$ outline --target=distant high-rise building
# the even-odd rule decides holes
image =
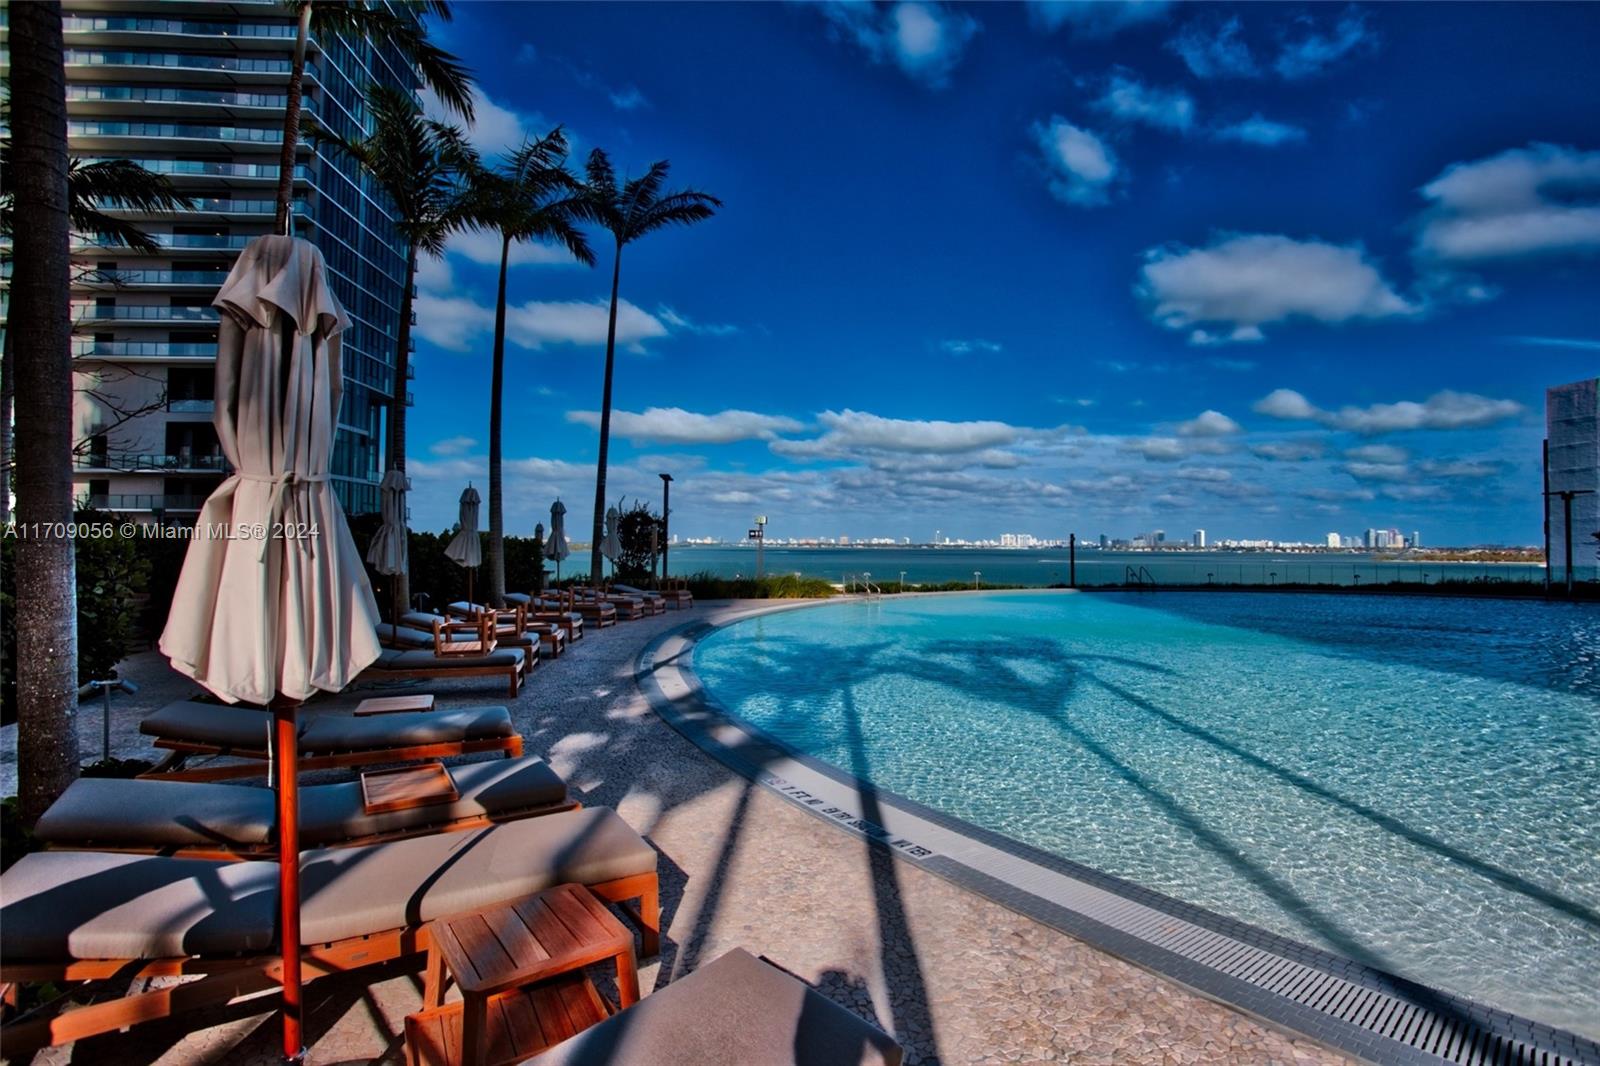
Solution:
[[[1414,530],[1411,534],[1410,542],[1409,546],[1414,549],[1418,549],[1422,547],[1422,541],[1420,532]]]
[[[1203,529],[1198,529],[1193,532],[1192,542],[1193,548],[1202,549],[1206,547],[1206,531]]]
[[[1372,549],[1378,547],[1378,539],[1379,531],[1375,529],[1369,528],[1365,531],[1364,540],[1364,546],[1368,549]]]
[[[1165,544],[1165,530],[1156,530],[1153,534],[1151,540],[1153,544]]]
[[[1600,379],[1589,379],[1546,390],[1549,495],[1545,500],[1545,518],[1549,532],[1549,573],[1554,580],[1566,580],[1568,502],[1560,493],[1570,493],[1572,576],[1578,580],[1600,580],[1600,501]]]
[[[1342,547],[1342,539],[1339,533],[1335,532],[1330,532],[1326,534],[1326,547],[1336,549]]]
[[[1098,536],[1098,546],[1102,549],[1108,548],[1109,544],[1109,536],[1103,533]]]
[[[850,539],[848,535],[841,535],[838,539],[838,544],[843,545],[850,545]]]
[[[229,473],[212,423],[218,314],[210,304],[243,246],[272,227],[285,101],[295,37],[295,12],[270,3],[165,5],[154,0],[67,0],[63,17],[69,152],[83,161],[128,158],[169,180],[194,203],[181,209],[148,212],[108,203],[104,209],[145,229],[157,246],[150,254],[103,246],[90,235],[75,235],[71,246],[75,434],[83,447],[73,460],[74,491],[83,504],[144,519],[192,521],[206,495]],[[349,156],[332,147],[333,137],[359,139],[367,130],[366,92],[375,82],[410,94],[419,84],[413,67],[387,42],[315,34],[305,67],[304,115],[329,138],[302,137],[293,167],[293,232],[314,242],[323,254],[332,288],[351,319],[342,336],[343,390],[329,472],[333,488],[349,513],[376,512],[385,414],[391,398],[407,248],[395,228],[393,207]]]

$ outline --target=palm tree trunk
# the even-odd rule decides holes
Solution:
[[[619,239],[616,248],[611,295],[601,415],[591,547],[590,584],[598,585],[601,578],[601,544],[603,535],[614,368],[614,356],[622,244]]]
[[[11,518],[10,505],[11,477],[13,458],[13,443],[12,422],[14,407],[14,381],[15,365],[12,329],[8,328],[4,331],[3,346],[3,355],[0,359],[0,527],[8,524]]]
[[[300,128],[302,106],[303,82],[312,6],[311,0],[300,0],[298,14],[298,26],[292,67],[288,86],[278,181],[274,233],[289,233],[288,222],[291,208],[294,171]]]
[[[408,247],[407,265],[401,302],[395,368],[395,380],[391,396],[387,462],[387,468],[405,473],[406,465],[406,430],[409,354],[413,297],[418,257],[415,245]],[[402,611],[410,608],[409,572],[407,570],[391,577],[393,584],[392,600]]]
[[[503,606],[505,590],[502,484],[502,416],[507,273],[510,237],[502,233],[502,251],[499,276],[491,380],[491,406],[489,424],[489,501],[488,586],[485,594],[486,604],[495,607]]]
[[[16,388],[28,401],[17,411],[17,515],[23,534],[16,547],[16,610],[30,622],[17,633],[18,767],[20,809],[26,825],[33,822],[78,775],[75,563],[72,543],[63,530],[73,519],[71,467],[73,399],[69,309],[68,155],[61,3],[52,0],[11,6],[11,82],[12,184],[17,218],[28,222],[15,230],[10,328],[20,334],[15,338]]]

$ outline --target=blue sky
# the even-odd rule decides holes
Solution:
[[[1428,543],[1538,542],[1543,388],[1599,372],[1600,82],[1593,75],[1600,11],[1595,5],[953,5],[905,4],[462,5],[438,36],[472,65],[482,83],[474,139],[489,154],[563,123],[581,156],[601,145],[624,171],[671,159],[674,183],[709,190],[726,203],[714,220],[632,245],[624,256],[610,495],[659,499],[658,471],[674,473],[674,532],[738,537],[760,511],[776,536],[980,536],[1208,529],[1213,537],[1313,538],[1375,526],[1421,530]],[[527,534],[560,494],[581,537],[592,503],[610,246],[597,240],[602,267],[589,271],[546,247],[520,247],[511,273],[505,454],[507,531]],[[467,480],[483,485],[496,240],[469,234],[423,270],[411,457],[416,525],[445,528]]]

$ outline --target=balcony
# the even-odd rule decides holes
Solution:
[[[112,35],[159,35],[223,37],[234,43],[257,39],[279,46],[286,41],[293,41],[298,27],[292,22],[271,23],[209,22],[186,19],[121,16],[96,16],[69,14],[62,18],[63,33],[72,37]]]
[[[172,398],[167,401],[166,408],[169,413],[182,414],[204,414],[209,415],[213,413],[215,404],[214,400],[209,398]]]
[[[279,169],[276,162],[261,164],[142,158],[132,158],[131,161],[152,172],[180,181],[190,178],[202,178],[214,185],[219,179],[225,184],[232,180],[254,183],[261,182],[276,183]],[[294,179],[298,182],[310,182],[310,169],[302,164],[295,167]],[[85,162],[94,162],[116,157],[87,157]]]
[[[213,474],[230,472],[231,468],[225,457],[220,454],[193,455],[189,454],[92,454],[74,458],[74,468],[81,471],[101,471],[123,473],[156,472],[167,474],[180,473]]]
[[[238,146],[257,145],[264,150],[271,150],[282,144],[282,128],[267,128],[163,122],[134,122],[94,119],[75,119],[68,122],[68,136],[79,147],[104,150],[118,143],[158,140],[175,148],[183,148],[183,142],[222,142]],[[302,141],[300,147],[309,151],[312,146]]]
[[[71,113],[127,113],[129,104],[138,105],[142,113],[165,113],[187,114],[215,109],[228,113],[238,110],[270,113],[280,117],[287,102],[287,93],[212,90],[150,86],[125,86],[98,84],[72,84],[67,87],[67,99]]]
[[[193,323],[207,324],[219,321],[219,312],[212,307],[128,305],[101,307],[89,305],[79,305],[74,310],[81,310],[81,317],[75,318],[75,325],[90,325],[102,323],[143,324],[158,325]]]
[[[68,48],[65,53],[65,66],[74,80],[101,74],[123,76],[120,72],[129,68],[140,70],[142,76],[160,76],[167,73],[175,80],[185,80],[211,73],[221,76],[219,81],[228,82],[235,78],[244,79],[261,84],[270,84],[289,76],[292,66],[292,59],[163,52]],[[315,76],[315,64],[307,62],[306,73],[308,79]]]
[[[96,270],[86,266],[92,272],[74,280],[74,287],[119,289],[139,286],[158,287],[218,289],[226,279],[227,270],[205,271],[145,269],[113,270]]]
[[[207,361],[215,359],[217,347],[214,342],[197,343],[126,341],[106,341],[81,338],[73,340],[72,353],[75,358],[95,360],[167,362],[174,361]]]
[[[199,511],[207,497],[203,495],[158,493],[154,494],[88,494],[78,497],[75,505],[78,510],[88,509],[104,511],[164,512],[169,511]]]

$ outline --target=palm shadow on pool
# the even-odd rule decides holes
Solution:
[[[937,655],[906,657],[895,642],[824,646],[767,636],[746,676],[759,679],[751,689],[784,708],[766,728],[776,736],[795,735],[814,713],[805,697],[788,694],[813,690],[825,663],[828,678],[853,679],[890,676],[983,695],[984,700],[1002,703],[1040,720],[1093,758],[1289,916],[1345,956],[1393,973],[1396,965],[1279,876],[1252,859],[1198,811],[1186,805],[1149,774],[1141,772],[1073,716],[1071,709],[1080,689],[1095,686],[1155,721],[1315,800],[1333,806],[1499,886],[1599,931],[1600,912],[1415,827],[1376,807],[1340,793],[1243,745],[1208,729],[1105,676],[1108,667],[1171,674],[1166,668],[1126,656],[1063,653],[1059,645],[1047,640],[1012,636],[1003,641],[968,639],[940,642]],[[870,784],[873,768],[859,709],[848,684],[842,684],[846,765],[875,806],[881,802],[876,787]]]

